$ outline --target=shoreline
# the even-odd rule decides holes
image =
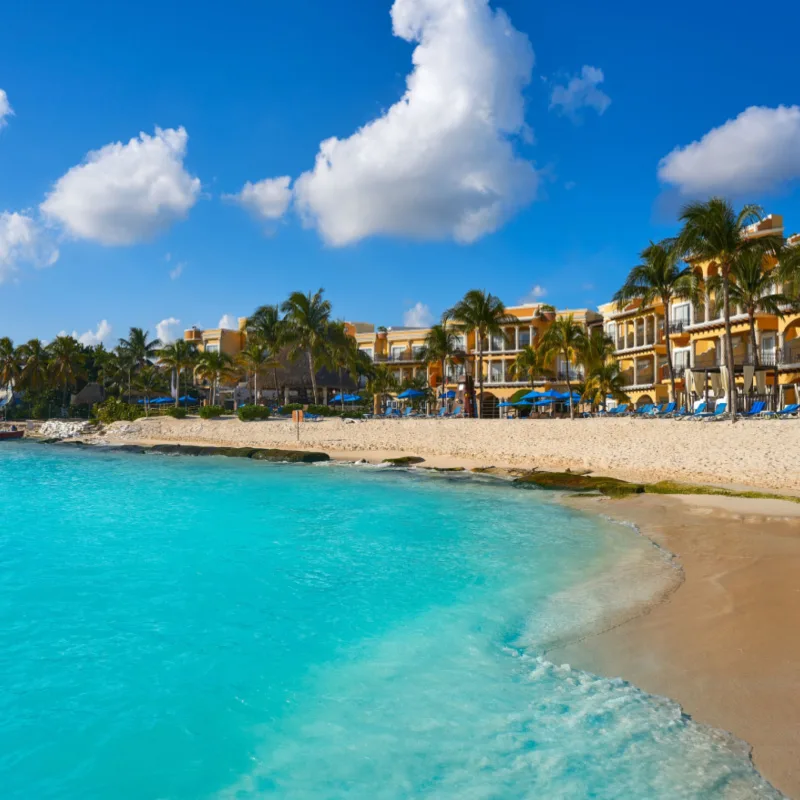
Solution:
[[[334,418],[301,425],[299,441],[295,425],[286,419],[243,423],[236,419],[202,420],[195,418],[176,420],[166,417],[153,417],[114,424],[93,441],[123,443],[179,443],[207,445],[269,447],[324,451],[339,460],[376,460],[404,455],[422,456],[430,466],[488,466],[562,471],[589,470],[605,476],[638,482],[679,481],[739,490],[751,488],[800,496],[800,474],[792,454],[800,451],[800,422],[793,420],[749,420],[738,423],[624,419],[538,420],[373,420],[350,424]]]
[[[572,508],[636,527],[638,533],[675,558],[682,574],[669,585],[651,586],[651,595],[608,610],[589,631],[548,649],[545,657],[597,674],[623,678],[648,693],[670,697],[697,721],[728,732],[749,747],[755,768],[786,796],[800,798],[800,648],[792,622],[800,618],[800,592],[796,579],[800,565],[800,505],[785,500],[699,495],[636,495],[618,500],[558,492],[554,499]],[[444,469],[486,467],[489,463],[452,454],[427,455],[418,449],[324,449],[334,460],[379,462],[390,457],[425,455],[424,467]],[[118,437],[88,437],[92,444],[175,444],[178,439]],[[209,438],[179,437],[184,444],[210,444]],[[215,438],[214,445],[241,446],[242,440]],[[301,440],[300,445],[282,440],[296,449],[322,449]],[[518,464],[493,463],[494,467],[514,469]]]
[[[800,798],[800,643],[796,634],[796,621],[800,616],[800,590],[796,578],[800,564],[800,508],[791,502],[714,496],[640,495],[618,500],[572,496],[560,498],[567,506],[637,527],[638,533],[674,555],[681,567],[683,579],[673,588],[595,631],[548,652],[548,658],[597,674],[620,677],[651,694],[669,697],[696,721],[730,733],[749,747],[755,768],[786,797]]]

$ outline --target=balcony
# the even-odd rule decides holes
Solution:
[[[668,329],[670,335],[674,334],[678,335],[683,334],[685,330],[689,325],[690,323],[688,319],[683,319],[679,320],[673,320],[669,322]]]
[[[783,365],[794,364],[800,364],[800,338],[796,338],[785,343],[784,348],[778,352],[778,363]]]
[[[374,356],[374,361],[380,363],[422,363],[421,353],[409,349],[404,351],[387,354],[379,354]]]

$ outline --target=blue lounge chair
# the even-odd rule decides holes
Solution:
[[[464,416],[463,407],[461,406],[457,406],[454,410],[452,414],[449,416],[452,418],[457,418],[462,417]]]
[[[728,412],[727,411],[727,401],[720,401],[716,403],[716,404],[713,412],[705,412],[699,415],[700,416],[707,419],[712,418],[717,418]]]
[[[447,416],[448,416],[448,414],[446,406],[443,406],[435,416],[437,418],[443,418]]]
[[[634,416],[645,416],[652,413],[654,406],[651,402],[650,404],[646,404],[637,409],[634,409]]]
[[[663,404],[661,408],[657,411],[655,415],[659,417],[662,417],[674,414],[676,407],[676,402],[670,402],[666,404]]]
[[[418,416],[411,406],[408,406],[400,417],[405,419],[413,417]]]
[[[384,418],[399,418],[399,412],[395,408],[387,407],[384,413]]]
[[[694,411],[688,412],[682,417],[685,419],[693,419],[701,417],[707,413],[707,409],[708,405],[704,400],[697,407]]]
[[[763,415],[772,417],[783,418],[798,414],[800,408],[800,404],[794,403],[796,404],[789,404],[779,411],[769,412],[762,412]]]
[[[741,416],[745,418],[751,418],[757,416],[761,414],[765,411],[766,403],[765,401],[755,401],[750,410],[746,412],[742,412]]]

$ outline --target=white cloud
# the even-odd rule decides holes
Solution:
[[[418,302],[412,307],[405,311],[403,318],[404,325],[408,327],[422,328],[430,326],[433,321],[433,316],[428,305]]]
[[[238,320],[232,315],[228,314],[224,314],[221,318],[217,327],[232,330],[238,330]]]
[[[89,330],[84,333],[79,335],[76,330],[72,332],[72,337],[78,340],[83,346],[95,346],[105,342],[112,332],[112,326],[104,318],[98,325],[96,331]],[[63,333],[58,335],[64,335]]]
[[[156,337],[164,344],[168,344],[176,340],[180,332],[179,328],[180,320],[173,317],[169,317],[156,324]]]
[[[569,181],[565,182],[564,187],[567,191],[574,189],[577,185],[575,181]]]
[[[547,295],[547,290],[539,284],[533,286],[526,296],[522,300],[523,303],[537,302]]]
[[[188,135],[183,127],[176,129],[156,129],[153,136],[142,133],[125,144],[121,142],[112,143],[89,153],[83,163],[72,168],[57,181],[41,206],[42,213],[61,223],[70,235],[108,245],[127,245],[150,238],[186,216],[196,201],[201,187],[200,180],[191,176],[184,167]]]
[[[558,110],[575,121],[579,121],[578,111],[582,108],[593,108],[598,114],[602,115],[611,103],[610,97],[598,87],[604,80],[604,75],[601,69],[588,65],[584,65],[579,76],[573,76],[565,86],[558,85],[553,88],[551,95],[550,108]]]
[[[224,198],[236,202],[249,211],[256,217],[268,220],[276,220],[281,218],[287,211],[292,198],[291,179],[288,175],[282,177],[265,179],[255,183],[247,181],[242,189],[237,195],[225,195]]]
[[[4,127],[7,123],[7,118],[14,115],[14,112],[9,102],[6,90],[0,89],[0,128]]]
[[[529,82],[535,57],[528,38],[514,28],[503,10],[491,10],[488,0],[395,0],[391,10],[394,35],[418,45],[412,54],[413,70],[407,77],[405,95],[387,111],[345,139],[329,138],[321,143],[314,168],[298,177],[294,189],[295,205],[307,225],[316,227],[327,242],[340,247],[375,234],[425,239],[453,238],[462,243],[472,242],[500,227],[505,220],[535,197],[539,178],[531,163],[515,155],[511,137],[532,138],[525,122],[523,89]]]
[[[774,189],[787,182],[800,177],[800,107],[796,106],[771,108],[753,106],[704,135],[700,140],[674,150],[659,162],[658,177],[662,182],[675,185],[683,195],[731,194],[754,193]]]
[[[173,269],[169,271],[169,275],[172,280],[175,280],[179,278],[183,272],[186,262],[182,261],[177,263]]]
[[[0,284],[18,272],[19,267],[26,264],[38,268],[49,266],[55,263],[59,256],[59,251],[42,227],[29,214],[5,211],[0,213]]]

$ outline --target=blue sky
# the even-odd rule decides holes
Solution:
[[[800,91],[796,33],[800,12],[796,3],[776,2],[764,19],[745,3],[603,4],[584,2],[549,4],[518,0],[376,0],[214,3],[141,1],[134,6],[74,0],[68,4],[30,0],[3,8],[0,36],[0,210],[0,336],[50,338],[60,331],[94,332],[104,319],[110,344],[131,325],[215,326],[223,315],[247,315],[257,304],[280,301],[289,291],[325,288],[338,317],[392,325],[438,312],[473,287],[487,288],[510,305],[534,294],[560,307],[592,307],[610,298],[645,244],[673,232],[676,209],[688,198],[719,191],[784,215],[788,231],[800,230]],[[408,108],[390,111],[404,94],[415,51],[422,66]],[[341,140],[328,169],[314,169],[320,144],[331,136]],[[698,140],[701,144],[679,153],[659,172],[659,161]],[[84,165],[91,150],[101,152],[89,170]],[[372,122],[365,136],[349,138]]]

